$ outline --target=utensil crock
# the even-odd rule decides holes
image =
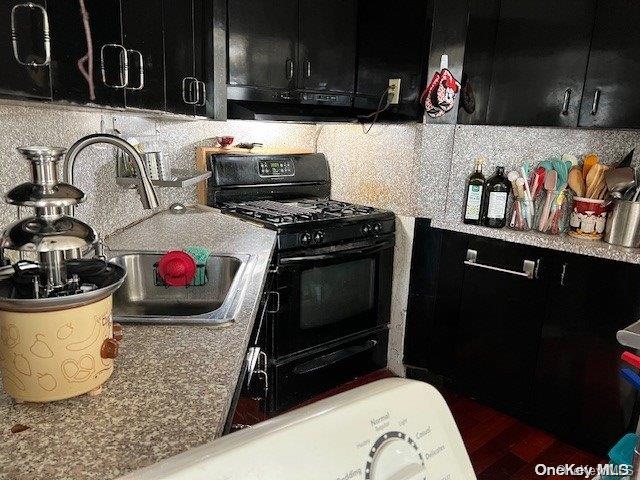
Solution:
[[[606,226],[605,233],[603,238],[605,242],[612,244],[627,247],[640,248],[640,202],[616,199],[614,202]]]

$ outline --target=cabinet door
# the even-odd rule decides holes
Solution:
[[[598,5],[584,93],[580,113],[580,126],[623,127],[640,127],[640,98],[636,92],[636,85],[640,70],[640,33],[638,26],[640,19],[640,3],[633,0],[598,0]]]
[[[469,236],[430,228],[430,220],[418,219],[416,221],[408,304],[405,340],[405,364],[426,369],[431,373],[442,377],[453,378],[455,374],[454,363],[454,350],[458,335],[458,328],[461,286],[464,274],[463,259],[468,246]]]
[[[538,348],[547,290],[541,265],[544,261],[541,250],[520,245],[477,237],[469,241],[469,249],[477,252],[477,260],[465,264],[464,278],[461,285],[458,333],[455,349],[456,380],[463,389],[476,396],[513,411],[525,413],[530,409]],[[525,262],[532,262],[534,278],[524,277]],[[461,264],[466,256],[449,260]]]
[[[300,14],[300,29],[298,81],[299,88],[314,91],[325,91],[345,93],[353,93],[355,77],[356,17],[356,0],[332,0],[321,2],[314,0],[299,0]]]
[[[122,0],[122,16],[124,36],[124,44],[128,50],[129,70],[129,86],[126,93],[126,103],[128,107],[156,110],[164,110],[165,106],[164,83],[164,57],[162,0]]]
[[[298,0],[253,0],[249,9],[246,0],[228,0],[228,29],[229,47],[228,83],[233,86],[248,86],[286,89],[295,87],[298,30]]]
[[[198,101],[198,84],[195,75],[194,37],[194,0],[163,0],[164,10],[165,50],[166,85],[166,107],[169,112],[194,115],[195,111],[195,106]]]
[[[548,306],[543,329],[536,379],[535,398],[535,411],[538,423],[573,443],[603,455],[626,432],[635,429],[635,423],[631,418],[636,396],[635,391],[620,378],[618,371],[621,364],[619,358],[623,348],[616,342],[616,332],[640,319],[640,266],[569,254],[559,254],[553,282],[550,288]]]
[[[502,125],[577,126],[595,11],[595,0],[502,0],[500,12],[493,71],[487,115],[487,124]]]
[[[46,33],[48,18],[47,6],[44,0],[32,2],[32,6],[27,6],[27,2],[11,0],[0,5],[0,30],[3,34],[0,44],[0,60],[2,67],[0,74],[0,95],[7,96],[48,99],[51,95],[50,84],[50,76],[46,50]],[[11,36],[12,10],[16,35],[14,41]],[[24,65],[31,63],[36,65]],[[14,42],[16,46],[14,52]]]
[[[373,110],[377,109],[380,97],[387,88],[389,78],[401,78],[400,99],[401,111],[416,115],[420,109],[418,101],[425,80],[422,74],[428,59],[429,46],[433,5],[433,1],[417,0],[406,0],[396,4],[390,9],[386,0],[359,0],[357,18],[357,82],[354,106]],[[385,25],[384,29],[375,28],[379,25]]]
[[[121,32],[121,19],[120,0],[85,0],[81,2],[70,2],[66,0],[50,0],[49,7],[51,22],[52,62],[51,66],[53,93],[53,99],[83,104],[95,104],[119,107],[125,107],[125,90],[126,78],[124,66],[124,49]],[[101,70],[102,56],[104,60],[104,79]]]

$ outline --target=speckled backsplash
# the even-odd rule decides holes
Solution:
[[[39,144],[68,147],[82,136],[100,131],[102,117],[108,129],[112,126],[112,118],[116,118],[115,127],[128,136],[144,136],[157,134],[158,144],[173,168],[194,168],[195,146],[211,144],[207,139],[222,135],[232,135],[239,141],[263,143],[267,145],[292,146],[313,148],[319,127],[314,125],[239,121],[219,122],[183,119],[175,117],[145,117],[117,113],[49,107],[34,103],[26,105],[0,105],[0,190],[2,194],[12,187],[29,179],[27,162],[14,150],[18,145]],[[77,215],[105,235],[153,213],[142,209],[136,190],[125,190],[115,183],[115,166],[109,146],[94,146],[86,150],[80,157],[76,166],[76,183],[87,195],[87,201],[78,207]],[[161,208],[177,201],[194,202],[196,198],[195,187],[183,189],[175,188],[157,188]],[[0,202],[0,225],[5,225],[16,218],[16,209]]]
[[[633,148],[640,145],[640,131],[628,130],[600,130],[478,126],[459,126],[455,127],[455,139],[452,152],[445,217],[447,221],[461,220],[466,180],[473,170],[475,159],[479,156],[484,156],[487,162],[484,170],[487,177],[493,174],[497,165],[503,165],[508,170],[521,165],[523,161],[527,160],[534,164],[551,156],[567,153],[575,155],[579,158],[587,153],[597,153],[602,163],[608,164],[622,159]],[[638,152],[633,162],[637,162]]]

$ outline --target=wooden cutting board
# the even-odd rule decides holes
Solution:
[[[306,148],[274,147],[257,147],[250,149],[244,149],[233,147],[224,148],[216,147],[197,147],[196,152],[196,169],[203,172],[207,170],[207,164],[206,160],[209,154],[228,154],[251,155],[294,155],[315,153],[312,149]],[[197,189],[198,203],[204,205],[207,203],[207,180],[199,183]]]

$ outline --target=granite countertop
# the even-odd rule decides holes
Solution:
[[[199,206],[198,212],[179,215],[162,212],[108,238],[106,244],[113,249],[165,250],[195,245],[204,246],[216,253],[234,253],[251,255],[246,273],[252,276],[234,322],[225,326],[196,326],[124,325],[124,338],[113,376],[105,383],[102,394],[95,397],[85,396],[44,404],[18,404],[0,391],[0,479],[111,479],[207,442],[221,434],[240,372],[275,241],[276,233],[222,214],[213,209]],[[11,433],[16,424],[29,428],[21,432]]]
[[[636,264],[640,264],[640,249],[621,247],[597,240],[588,240],[575,238],[566,234],[558,235],[552,235],[536,231],[517,231],[507,227],[498,229],[474,225],[468,225],[459,220],[453,220],[441,218],[433,218],[431,224],[435,228],[487,237],[527,245],[612,260]]]

